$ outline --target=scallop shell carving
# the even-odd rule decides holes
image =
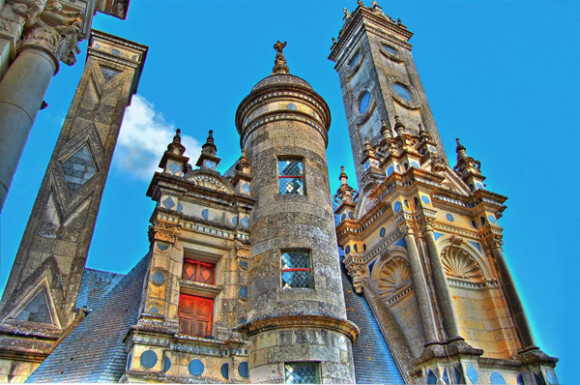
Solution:
[[[206,175],[196,175],[189,178],[188,180],[199,186],[210,189],[224,192],[229,193],[229,188],[220,181],[216,179]]]
[[[410,285],[411,285],[411,274],[407,263],[401,259],[394,259],[385,264],[380,272],[376,285],[381,296],[387,297]]]
[[[454,247],[450,247],[443,250],[442,255],[442,263],[447,276],[454,277],[471,281],[483,281],[484,279],[481,269],[474,259],[463,249]]]

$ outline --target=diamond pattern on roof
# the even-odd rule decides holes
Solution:
[[[90,180],[97,172],[96,166],[87,143],[85,144],[70,157],[66,161],[62,162],[62,167],[66,184],[69,191],[72,193],[76,192],[79,188]]]

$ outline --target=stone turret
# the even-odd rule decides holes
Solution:
[[[342,290],[337,246],[334,228],[325,150],[327,145],[330,114],[327,104],[306,81],[289,73],[282,51],[286,43],[279,42],[274,46],[277,52],[275,66],[272,74],[259,82],[241,103],[236,114],[236,125],[241,137],[241,145],[252,165],[253,175],[251,194],[258,202],[253,212],[250,225],[252,236],[249,292],[248,321],[242,328],[251,342],[249,366],[251,382],[275,383],[288,381],[299,376],[309,383],[319,382],[350,383],[355,382],[351,343],[359,333],[357,327],[347,320]]]

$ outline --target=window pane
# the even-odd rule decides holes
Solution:
[[[285,177],[287,178],[279,178],[279,192],[286,195],[293,194],[304,195],[304,179],[295,178],[291,178]]]
[[[283,271],[282,274],[282,288],[312,288],[312,282],[311,271]]]
[[[279,175],[284,176],[303,176],[303,165],[301,160],[291,159],[285,159],[283,160],[279,160]]]
[[[319,367],[319,363],[303,362],[305,363],[285,363],[285,383],[290,384],[317,384],[321,383],[320,378]]]
[[[282,269],[305,268],[310,268],[310,254],[308,251],[294,250],[284,251],[282,254],[281,265]]]

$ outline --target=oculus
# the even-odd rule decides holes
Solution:
[[[413,99],[412,95],[410,91],[407,87],[402,84],[398,83],[393,83],[393,88],[397,95],[407,102],[411,102]]]

